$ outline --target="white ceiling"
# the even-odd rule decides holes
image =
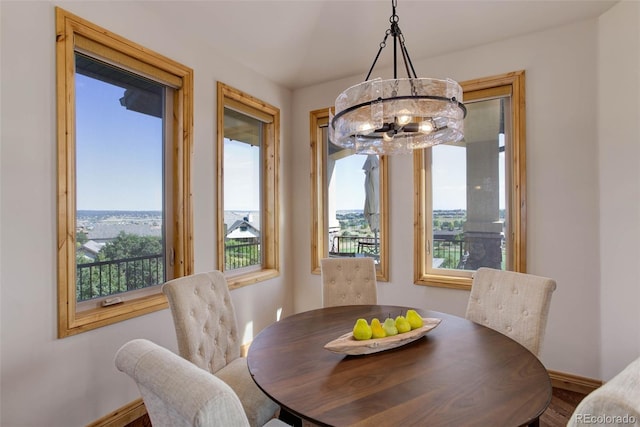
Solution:
[[[391,0],[219,0],[199,1],[176,0],[146,2],[144,6],[166,19],[170,19],[182,31],[189,31],[212,46],[273,81],[291,89],[360,74],[365,77],[388,27],[391,14]],[[396,10],[409,53],[413,61],[546,29],[599,16],[618,0],[446,0],[399,0]],[[391,67],[393,48],[390,37],[376,67]],[[416,70],[419,78],[428,76]]]

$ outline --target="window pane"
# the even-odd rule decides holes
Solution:
[[[388,222],[386,213],[388,209],[387,160],[386,156],[375,156],[359,155],[330,143],[328,139],[329,109],[310,111],[310,139],[312,151],[311,190],[312,210],[314,219],[311,230],[311,272],[321,274],[320,261],[328,256],[371,257],[375,260],[377,281],[388,281]]]
[[[165,255],[163,166],[164,162],[163,108],[165,88],[161,85],[81,54],[76,54],[75,92],[76,98],[76,298],[78,302],[161,284],[166,280]]]
[[[328,147],[326,171],[328,189],[327,194],[329,245],[329,257],[372,257],[378,265],[380,257],[380,178],[379,174],[380,160],[377,155],[359,155],[353,154],[348,150],[340,148],[330,143],[324,145]]]
[[[279,276],[279,214],[280,208],[278,191],[280,115],[279,109],[242,91],[217,81],[217,126],[216,155],[217,181],[217,267],[224,272],[230,289],[253,284]]]
[[[509,73],[462,82],[468,114],[465,120],[465,138],[459,143],[433,147],[414,153],[414,180],[417,208],[415,212],[414,243],[416,251],[414,280],[416,284],[470,290],[474,270],[483,267],[526,272],[526,200],[525,111],[524,70]]]
[[[432,148],[432,174],[433,204],[432,233],[433,238],[432,269],[475,270],[480,267],[505,269],[505,238],[506,198],[505,187],[505,147],[503,99],[498,98],[467,103],[468,117],[465,122],[465,135],[464,144],[436,146]]]
[[[262,243],[261,232],[261,156],[262,122],[233,110],[225,108],[224,127],[224,200],[225,248],[225,271],[262,265],[261,247]]]
[[[432,147],[433,216],[432,220],[433,228],[433,245],[432,268],[439,268],[456,269],[461,267],[461,262],[464,258],[464,247],[463,226],[466,221],[467,194],[467,186],[466,147],[459,145],[444,144]]]

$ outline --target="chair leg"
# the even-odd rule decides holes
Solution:
[[[302,421],[300,418],[286,410],[286,409],[281,407],[279,415],[279,419],[287,424],[288,424],[294,427],[302,427]]]

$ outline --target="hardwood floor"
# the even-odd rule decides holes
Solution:
[[[584,398],[584,394],[579,393],[556,388],[553,388],[553,395],[552,400],[548,408],[540,419],[540,427],[565,427],[571,415],[580,401]],[[128,427],[147,427],[152,425],[146,415],[125,426]]]
[[[149,418],[147,414],[146,414],[141,417],[133,421],[125,426],[123,427],[152,427],[152,425]]]
[[[540,427],[565,427],[576,407],[585,396],[584,394],[557,388],[553,388],[553,395],[550,405],[540,418]]]

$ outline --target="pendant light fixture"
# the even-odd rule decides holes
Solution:
[[[414,68],[405,45],[405,40],[398,24],[399,18],[396,12],[397,0],[392,0],[392,14],[389,19],[391,26],[386,32],[377,54],[364,82],[351,87],[342,92],[335,101],[335,113],[330,113],[329,137],[332,143],[344,148],[352,149],[358,154],[399,154],[409,153],[413,150],[448,142],[457,142],[463,139],[463,120],[466,115],[466,108],[462,102],[462,88],[458,83],[450,79],[417,78]],[[393,37],[394,52],[393,71],[393,79],[369,79],[389,36]],[[398,57],[398,46],[407,74],[407,78],[397,78]]]

